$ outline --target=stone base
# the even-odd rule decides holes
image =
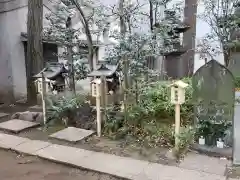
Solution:
[[[52,138],[59,139],[57,140],[62,140],[75,143],[86,138],[87,137],[93,134],[94,132],[90,130],[87,130],[73,127],[69,127],[67,128],[62,130],[55,133],[49,136]]]
[[[196,151],[201,154],[205,154],[209,156],[218,157],[224,157],[228,159],[232,159],[232,148],[218,148],[215,146],[208,146],[204,145],[194,144],[191,148],[191,149]]]
[[[39,126],[39,123],[30,122],[22,120],[17,119],[13,119],[5,122],[0,123],[0,129],[3,130],[12,132],[17,133],[18,133],[27,129]]]

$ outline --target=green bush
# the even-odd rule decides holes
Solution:
[[[175,112],[175,106],[171,103],[170,96],[170,91],[169,82],[160,82],[148,87],[144,88],[141,92],[140,97],[140,102],[132,108],[130,108],[129,112],[130,120],[131,118],[135,120],[139,118],[146,117],[152,119],[164,120],[163,119],[173,120]],[[185,103],[181,105],[181,118],[183,119],[183,123],[187,123],[192,120],[193,113],[192,96],[193,90],[191,84],[191,79],[187,78],[182,80],[189,84],[189,87],[186,88],[186,101]]]
[[[202,136],[205,138],[207,146],[208,145],[215,145],[218,138],[224,139],[225,135],[226,135],[226,131],[232,126],[230,122],[224,121],[217,123],[214,122],[209,120],[200,120],[196,128],[196,137],[195,135],[196,140]]]
[[[139,95],[139,100],[138,104],[135,104],[128,108],[127,121],[124,121],[124,118],[116,119],[113,117],[105,122],[104,128],[107,135],[118,137],[122,137],[125,135],[130,135],[135,138],[138,142],[148,146],[162,146],[160,145],[173,146],[174,144],[174,130],[173,126],[174,122],[175,106],[171,103],[170,98],[170,87],[168,86],[171,82],[158,82],[157,83],[153,83],[144,86],[138,91]],[[181,112],[182,124],[184,125],[188,124],[192,122],[193,111],[193,107],[191,103],[192,96],[192,92],[191,79],[187,78],[182,80],[189,84],[189,86],[186,90],[186,103],[181,106]]]
[[[236,77],[235,78],[235,82],[234,80],[235,84],[235,88],[240,88],[240,77],[238,76]]]
[[[80,95],[75,95],[77,96],[64,96],[60,97],[56,96],[49,97],[47,100],[47,121],[48,123],[46,124],[52,124],[58,121],[59,122],[64,122],[66,126],[67,125],[65,121],[65,120],[70,121],[74,119],[74,117],[73,117],[77,108],[81,107],[86,100],[84,96]]]
[[[190,147],[190,146],[194,141],[195,130],[189,126],[187,127],[182,127],[180,131],[180,134],[177,136],[178,140],[176,145],[174,149],[174,154],[177,160],[183,159],[184,157],[187,153]]]

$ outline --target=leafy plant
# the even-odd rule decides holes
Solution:
[[[159,119],[173,119],[175,111],[175,106],[171,103],[170,94],[169,82],[158,82],[154,84],[151,84],[151,86],[146,86],[141,89],[140,96],[140,102],[136,105],[129,111],[131,117],[132,115],[135,120],[137,117],[142,118],[143,114],[148,117],[154,119],[154,118]],[[193,112],[193,104],[191,103],[193,90],[191,84],[191,79],[187,78],[182,80],[189,84],[189,86],[186,90],[186,101],[181,107],[181,113],[182,119],[185,121],[182,123],[187,123],[192,120]],[[134,111],[137,109],[139,110],[141,109],[142,114],[138,114]]]
[[[104,123],[104,133],[108,135],[109,136],[114,136],[119,129],[123,127],[123,123],[124,117],[122,113],[117,110],[119,110],[118,107],[114,106],[111,108],[107,109],[107,117],[105,122]]]
[[[57,121],[64,122],[65,125],[72,122],[69,122],[74,119],[74,115],[76,110],[80,107],[82,106],[85,101],[85,97],[80,95],[75,95],[77,96],[58,97],[54,96],[47,99],[47,110],[48,124],[54,123]]]
[[[174,151],[173,151],[176,158],[178,160],[182,159],[187,153],[189,149],[189,148],[194,141],[194,137],[195,133],[194,129],[189,126],[190,127],[185,127],[181,128],[180,133],[177,137],[178,139],[177,143],[174,149]]]
[[[142,85],[139,89],[139,103],[131,105],[128,109],[127,120],[125,121],[123,117],[117,118],[114,116],[107,116],[109,117],[105,124],[105,133],[111,136],[117,136],[121,134],[119,137],[130,136],[135,138],[137,142],[146,146],[162,146],[162,145],[170,147],[174,146],[174,129],[172,125],[174,124],[174,116],[175,110],[174,106],[170,101],[170,89],[168,85],[171,82],[159,82],[146,85],[146,84]],[[191,79],[185,79],[183,80],[191,85],[186,91],[186,104],[181,105],[182,111],[183,125],[190,124],[192,120],[193,110],[193,106],[191,103],[192,94]]]
[[[226,131],[231,127],[231,123],[227,122],[223,122],[225,121],[219,123],[215,123],[209,120],[202,120],[198,122],[198,125],[196,129],[196,139],[197,139],[201,136],[203,136],[206,140],[206,144],[209,145],[215,145],[218,138],[224,138],[226,134]]]
[[[240,88],[240,77],[236,76],[238,77],[235,77],[235,82],[234,80],[235,84],[235,88]]]

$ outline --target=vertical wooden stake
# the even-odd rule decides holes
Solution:
[[[96,103],[97,119],[97,134],[99,138],[101,135],[101,108],[100,93],[100,86],[98,83],[96,86],[96,94],[97,92],[96,99]]]
[[[106,119],[106,115],[107,99],[106,84],[106,78],[105,76],[101,76],[101,86],[100,90],[101,94],[101,105],[103,112],[103,121],[107,120]]]
[[[46,103],[45,99],[46,93],[46,83],[45,78],[43,72],[42,75],[42,92],[41,93],[42,101],[43,115],[44,125],[46,125],[47,118],[46,117]]]
[[[178,138],[180,131],[180,104],[176,104],[175,107],[175,147],[178,143]]]

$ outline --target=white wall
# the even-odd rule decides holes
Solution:
[[[13,91],[13,94],[16,99],[26,96],[27,92],[26,83],[26,77],[25,60],[24,47],[23,43],[20,38],[21,32],[27,32],[27,12],[28,10],[26,5],[26,1],[21,0],[17,6],[15,6],[20,8],[16,8],[10,9],[6,12],[0,11],[0,35],[1,33],[0,40],[0,102],[2,97],[6,97],[9,98],[9,92]],[[50,11],[44,7],[44,14]],[[5,9],[9,9],[7,5]],[[46,22],[43,23],[46,24]]]
[[[8,50],[10,46],[10,42],[8,41],[10,37],[10,34],[5,30],[5,26],[0,26],[0,35],[1,33],[0,40],[0,102],[3,101],[8,100],[4,97],[9,94],[10,96],[12,89],[12,76],[11,62],[9,61],[11,54],[9,50]],[[7,22],[7,20],[4,14],[0,14],[0,23],[2,24],[6,24]]]
[[[15,97],[19,97],[26,94],[26,80],[25,61],[24,48],[23,44],[20,39],[20,32],[26,32],[27,6],[19,9],[13,10],[8,12],[0,13],[0,32],[1,36],[0,41],[0,63],[1,61],[0,70],[1,75],[0,78],[0,84],[1,88],[9,91],[13,91]]]

